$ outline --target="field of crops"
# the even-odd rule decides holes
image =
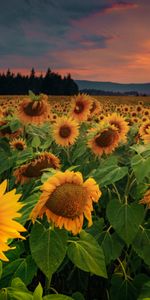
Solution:
[[[150,220],[149,216],[150,200],[150,97],[100,96],[95,97],[82,94],[75,96],[49,97],[43,94],[36,96],[31,91],[29,96],[0,96],[0,254],[0,299],[27,300],[72,300],[146,300],[150,299]]]

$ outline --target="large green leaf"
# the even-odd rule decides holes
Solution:
[[[134,203],[130,205],[131,204],[124,203],[120,203],[118,200],[114,199],[108,203],[107,210],[107,216],[110,223],[116,231],[119,236],[127,243],[127,245],[131,244],[137,233],[139,228],[139,226],[142,222],[144,217],[144,208],[138,204]]]
[[[55,230],[50,227],[48,229],[43,226],[43,225],[39,223],[35,223],[32,229],[30,237],[30,247],[32,256],[35,261],[37,265],[46,276],[48,278],[50,278],[54,272],[55,272],[62,262],[65,256],[67,248],[67,233],[63,230],[55,229]]]
[[[36,273],[37,269],[37,268],[31,256],[31,255],[24,258],[20,258],[13,261],[8,264],[3,268],[3,272],[2,277],[0,282],[0,286],[8,286],[11,280],[16,277],[20,277],[25,284],[29,284]]]
[[[146,229],[142,227],[140,227],[135,239],[133,242],[133,247],[136,252],[144,261],[144,262],[150,266],[150,254],[149,256],[150,250],[150,229]]]
[[[71,297],[60,294],[56,294],[54,295],[47,295],[43,297],[43,300],[73,300],[73,298],[71,298]]]
[[[150,281],[146,283],[145,283],[142,289],[139,298],[138,296],[138,300],[146,300],[150,299]]]
[[[94,237],[84,231],[82,231],[78,240],[72,240],[69,245],[67,253],[70,260],[79,268],[84,271],[93,273],[94,274],[107,278],[107,276],[105,264],[105,259],[102,248],[101,247],[95,239]]]
[[[20,211],[21,212],[21,216],[18,220],[20,221],[18,222],[24,225],[28,219],[31,212],[37,202],[39,198],[41,193],[40,192],[36,192],[38,193],[35,193],[31,195],[23,201],[24,205]]]
[[[137,300],[137,291],[132,282],[128,280],[123,278],[123,277],[116,275],[115,274],[112,278],[111,283],[111,291],[110,289],[111,296],[111,300]]]
[[[110,232],[108,231],[103,231],[105,232],[101,233],[100,239],[101,241],[101,245],[103,249],[105,257],[106,264],[108,264],[112,261],[118,258],[121,254],[121,252],[123,248],[124,244],[122,240],[120,238],[116,233],[110,234]]]
[[[43,293],[43,289],[40,283],[39,283],[35,290],[34,291],[33,296],[33,300],[42,300],[43,298],[42,297]]]
[[[93,175],[93,176],[98,183],[99,183],[101,187],[111,184],[118,181],[124,177],[128,172],[128,168],[126,167],[122,167],[115,165],[112,165],[108,166],[101,168],[101,166],[99,167]]]
[[[143,181],[145,177],[149,177],[150,173],[150,157],[143,157],[142,155],[138,154],[134,156],[133,156],[131,160],[132,167],[135,175],[138,182],[139,183]]]

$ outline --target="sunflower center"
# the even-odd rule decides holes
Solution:
[[[81,186],[73,183],[66,183],[62,185],[57,187],[55,191],[51,194],[47,202],[46,203],[46,207],[56,215],[68,218],[74,218],[78,216],[84,212],[84,210],[87,200],[86,193],[85,189]]]
[[[33,116],[41,116],[44,112],[44,104],[40,101],[36,103],[36,104],[35,106],[35,102],[29,102],[23,109],[26,115]]]
[[[26,169],[23,173],[23,175],[30,178],[39,177],[41,176],[44,169],[48,168],[52,168],[56,169],[56,165],[54,163],[52,159],[48,159],[47,157],[44,157],[44,159],[40,159],[39,157],[39,160],[32,162],[28,165]]]
[[[99,135],[95,138],[95,142],[98,147],[107,147],[111,146],[115,138],[116,134],[116,132],[115,132],[111,129],[107,129],[105,130]]]
[[[74,110],[75,113],[80,114],[82,111],[83,113],[84,107],[84,106],[83,102],[78,101],[76,104],[76,106]]]
[[[24,148],[23,144],[18,142],[18,143],[15,144],[15,148],[20,151],[22,151]]]
[[[60,136],[63,138],[68,138],[70,136],[71,132],[71,130],[69,126],[65,125],[63,127],[62,125],[59,131]]]

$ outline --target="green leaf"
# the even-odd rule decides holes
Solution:
[[[85,300],[84,296],[82,296],[84,295],[79,292],[76,292],[72,294],[73,299],[76,300]]]
[[[114,199],[108,203],[107,210],[107,216],[110,223],[116,231],[119,236],[125,241],[127,245],[131,244],[137,233],[139,228],[139,226],[142,222],[144,218],[144,208],[138,204],[134,203],[130,205],[131,204],[124,203],[120,203],[118,200]]]
[[[41,142],[41,141],[38,135],[37,135],[33,137],[32,142],[31,144],[33,148],[38,148],[40,146]]]
[[[71,297],[60,294],[56,294],[54,295],[47,295],[43,297],[43,300],[73,300],[73,298],[71,298]]]
[[[2,277],[0,283],[1,286],[8,286],[11,280],[16,277],[20,277],[25,284],[29,284],[36,273],[37,269],[35,264],[31,256],[32,255],[30,255],[25,258],[21,258],[14,260],[16,261],[11,262],[4,267]]]
[[[149,177],[150,173],[150,157],[148,157],[144,158],[142,155],[138,154],[134,156],[133,156],[131,160],[131,164],[135,175],[138,183],[142,182],[143,181],[145,177]]]
[[[106,263],[106,265],[110,263],[112,261],[118,258],[121,254],[121,252],[123,248],[124,244],[123,242],[116,233],[110,234],[110,232],[106,231],[101,234],[100,239],[102,240],[101,245],[103,249],[105,257]]]
[[[80,234],[80,239],[71,241],[67,252],[69,259],[79,268],[84,271],[92,273],[102,277],[107,278],[107,276],[105,264],[105,259],[102,248],[101,247],[97,242],[93,236],[89,234],[84,231],[83,230]]]
[[[33,294],[33,300],[42,300],[43,290],[41,284],[39,283],[35,290]]]
[[[23,201],[24,205],[20,211],[21,213],[21,217],[17,219],[20,221],[18,222],[24,225],[29,218],[29,216],[32,210],[37,202],[39,198],[41,193],[40,192],[36,192],[38,193],[35,193],[30,196]]]
[[[145,283],[143,287],[142,288],[140,295],[138,298],[138,300],[143,300],[150,299],[149,296],[150,298],[150,281],[146,283]]]
[[[149,256],[150,250],[150,229],[146,229],[142,227],[140,227],[135,239],[133,242],[133,247],[135,251],[144,261],[144,262],[150,266],[150,254]]]
[[[10,170],[8,169],[12,168],[13,165],[14,167],[15,161],[15,160],[13,156],[8,156],[8,154],[3,152],[0,152],[0,175],[5,171]]]
[[[22,290],[20,291],[28,292],[28,290],[26,286],[22,280],[18,277],[16,278],[14,278],[11,283],[11,287],[17,290]]]
[[[116,165],[109,165],[111,166],[107,166],[103,168],[101,168],[101,167],[97,169],[95,173],[93,175],[94,179],[99,183],[101,187],[111,184],[118,181],[124,177],[128,172],[128,168],[126,167],[120,167]]]
[[[55,229],[54,231],[50,226],[47,230],[43,225],[39,223],[35,223],[35,224],[32,229],[30,237],[30,247],[32,256],[35,261],[37,265],[46,276],[48,279],[51,278],[52,274],[56,271],[62,262],[65,256],[67,248],[67,233],[63,230]]]
[[[131,281],[127,280],[126,281],[123,277],[116,275],[115,274],[112,278],[111,283],[111,288],[110,292],[111,296],[111,300],[137,300],[137,293],[136,289],[133,285]]]

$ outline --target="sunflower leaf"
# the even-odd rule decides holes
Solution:
[[[50,226],[47,230],[41,223],[35,223],[35,224],[32,229],[30,237],[30,247],[32,256],[38,266],[48,279],[50,279],[52,275],[58,268],[62,262],[65,256],[67,248],[67,233],[63,230],[55,229],[54,231]]]
[[[71,240],[70,244],[68,248],[67,254],[70,260],[79,268],[84,271],[92,273],[102,277],[107,278],[107,276],[105,264],[105,259],[102,248],[101,247],[92,235],[89,234],[84,231],[83,230],[80,234],[80,239],[76,240]]]
[[[142,222],[144,217],[144,208],[138,204],[136,203],[131,204],[131,205],[127,203],[120,203],[118,200],[114,199],[108,203],[107,210],[107,216],[110,223],[116,231],[118,235],[122,238],[122,240],[126,242],[127,245],[130,245],[134,239],[138,231],[139,227],[139,226]]]

